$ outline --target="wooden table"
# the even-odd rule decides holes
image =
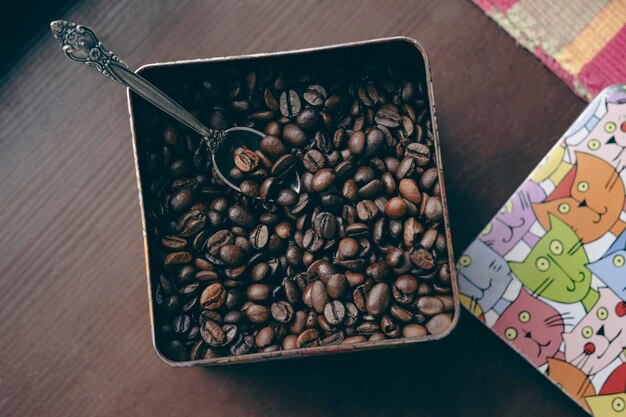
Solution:
[[[139,207],[124,91],[97,74],[67,61],[50,35],[44,35],[0,83],[0,197],[0,416],[164,415],[380,416],[582,416],[587,415],[470,315],[464,313],[456,332],[444,341],[401,349],[220,368],[171,369],[158,360],[151,347]],[[565,85],[469,2],[464,0],[412,1],[281,1],[117,1],[89,0],[76,6],[65,18],[95,27],[113,51],[118,51],[134,67],[150,62],[284,50],[394,35],[408,35],[424,42],[431,59],[456,252],[460,253],[585,106]]]

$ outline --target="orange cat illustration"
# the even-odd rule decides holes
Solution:
[[[539,222],[546,230],[550,228],[549,214],[553,214],[569,225],[584,244],[597,240],[609,231],[618,237],[626,228],[626,223],[619,218],[624,208],[625,196],[625,187],[618,171],[608,163],[597,157],[586,153],[576,152],[577,165],[544,203],[533,204],[533,209]]]

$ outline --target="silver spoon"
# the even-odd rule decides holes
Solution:
[[[259,143],[265,135],[261,132],[247,127],[233,127],[224,131],[212,129],[205,126],[190,113],[155,86],[140,76],[129,70],[127,65],[115,54],[105,49],[92,30],[88,27],[65,21],[57,20],[50,23],[51,30],[54,36],[60,43],[67,57],[74,61],[81,62],[96,69],[110,79],[126,86],[143,98],[201,135],[209,151],[217,174],[221,180],[236,191],[242,192],[236,182],[227,174],[234,165],[232,155],[234,149],[240,146],[246,146],[254,150],[259,149]],[[284,181],[288,187],[299,194],[301,186],[300,177],[296,172]]]

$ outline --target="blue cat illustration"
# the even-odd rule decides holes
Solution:
[[[499,315],[511,303],[501,299],[512,279],[512,273],[506,261],[488,246],[480,240],[475,240],[458,260],[457,269],[461,293],[467,296],[468,308],[473,311],[472,304],[478,304],[483,313],[493,308]]]
[[[617,295],[622,299],[626,301],[626,230],[618,238],[608,250],[604,256],[598,260],[587,265],[588,269],[599,278]]]

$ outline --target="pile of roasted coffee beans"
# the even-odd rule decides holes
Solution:
[[[401,64],[353,62],[325,65],[249,64],[188,78],[187,84],[168,92],[211,128],[225,129],[234,125],[253,127],[266,133],[258,149],[236,148],[232,155],[234,166],[229,175],[241,183],[242,195],[223,185],[211,166],[208,152],[197,135],[149,107],[137,111],[138,150],[147,219],[158,348],[170,359],[180,361],[339,344],[351,344],[395,338],[417,338],[444,333],[453,323],[454,306],[450,270],[426,89],[419,74]],[[280,177],[298,172],[302,181],[302,193],[278,185]]]

